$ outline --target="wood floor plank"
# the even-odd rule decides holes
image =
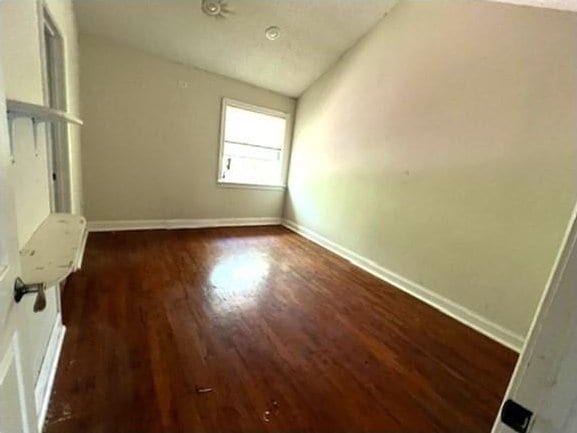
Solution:
[[[253,227],[192,230],[98,233],[89,236],[83,270],[70,278],[62,296],[64,321],[68,328],[45,426],[46,432],[288,432],[489,432],[517,357],[515,353],[305,239],[281,227]]]

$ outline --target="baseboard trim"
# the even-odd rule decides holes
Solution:
[[[214,219],[184,219],[162,220],[129,220],[107,221],[94,221],[88,222],[88,231],[93,232],[125,231],[144,230],[159,230],[182,229],[210,228],[221,227],[259,226],[282,225],[282,218],[266,218],[236,218]]]
[[[47,411],[56,373],[64,339],[66,328],[62,323],[61,314],[58,313],[53,327],[51,332],[49,341],[35,388],[35,398],[37,413],[38,431],[43,431],[44,422],[46,417]]]
[[[401,276],[356,253],[325,238],[317,233],[290,220],[285,219],[282,223],[283,226],[347,260],[356,266],[411,295],[464,324],[507,347],[519,353],[523,346],[524,338],[517,334],[448,299],[417,283]]]

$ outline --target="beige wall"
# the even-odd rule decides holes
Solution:
[[[292,113],[295,100],[227,78],[167,61],[155,56],[93,36],[80,35],[82,113],[85,123],[82,130],[84,187],[87,217],[91,221],[202,219],[260,217],[281,217],[284,192],[280,190],[263,190],[220,187],[216,185],[220,122],[221,98],[227,97]]]
[[[445,2],[402,2],[357,46],[303,95],[298,104],[286,209],[287,218],[481,316],[511,332],[525,336],[577,197],[577,14],[494,3],[449,1]]]

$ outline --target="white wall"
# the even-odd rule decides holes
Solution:
[[[10,99],[44,105],[43,78],[41,48],[41,34],[38,3],[33,0],[5,0],[2,4],[2,12],[0,16],[0,39],[4,48],[2,62],[4,68],[7,99]],[[42,125],[39,130],[38,156],[34,151],[31,121],[26,119],[17,119],[14,128],[17,146],[15,146],[16,163],[12,166],[16,188],[15,192],[20,246],[24,245],[38,225],[42,222],[50,210],[46,147]],[[77,115],[79,111],[78,80],[78,59],[75,21],[70,0],[47,0],[46,4],[64,38],[68,112]],[[72,124],[69,128],[70,143],[69,154],[71,173],[71,208],[74,213],[82,213],[81,175],[79,127]]]
[[[3,0],[0,4],[0,42],[2,46],[0,64],[3,71],[7,98],[39,104],[44,103],[41,52],[41,39],[38,3],[34,0]],[[38,155],[35,154],[31,123],[28,119],[20,119],[15,122],[15,163],[8,166],[9,176],[13,181],[18,242],[20,248],[27,242],[34,231],[49,213],[48,174],[45,143],[40,129]],[[33,313],[32,307],[34,296],[26,296],[18,307],[22,322],[27,324],[19,330],[20,346],[22,353],[24,381],[33,389],[44,358],[51,330],[58,319],[59,300],[55,288],[47,290],[47,307],[42,313]],[[78,114],[78,93],[76,33],[71,1],[67,0],[48,0],[46,4],[65,40],[69,111]],[[70,128],[71,139],[70,156],[73,173],[72,182],[73,189],[72,200],[73,209],[77,212],[81,210],[79,148],[78,131]],[[29,409],[35,411],[33,404]]]
[[[0,6],[0,35],[3,47],[2,62],[5,79],[6,98],[39,104],[44,104],[40,31],[37,2],[30,0],[6,0]],[[19,245],[23,246],[50,211],[49,190],[45,143],[43,139],[43,133],[39,134],[38,156],[35,153],[31,121],[27,119],[19,119],[14,122],[14,134],[15,138],[14,151],[16,162],[10,167],[14,181]]]
[[[285,217],[409,281],[411,287],[423,286],[436,297],[458,306],[494,330],[501,328],[514,340],[525,336],[577,197],[577,56],[577,14],[497,3],[444,1],[426,2],[401,2],[376,28],[299,99]]]
[[[89,35],[80,35],[82,114],[85,124],[82,130],[84,187],[87,218],[91,221],[113,221],[281,217],[284,191],[230,188],[217,185],[221,98],[225,97],[292,113],[295,100],[227,78],[168,61],[132,48]]]

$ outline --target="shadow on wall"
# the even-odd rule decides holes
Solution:
[[[577,129],[573,126],[577,113],[574,97],[577,91],[577,14],[488,2],[402,2],[380,24],[299,99],[288,192],[285,201],[285,218],[366,259],[427,290],[490,332],[515,345],[526,334],[577,198]]]

